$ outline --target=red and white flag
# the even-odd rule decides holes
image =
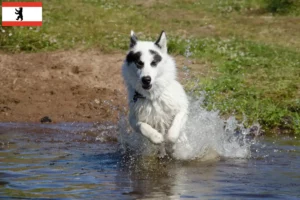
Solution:
[[[42,2],[2,2],[2,26],[42,26]]]

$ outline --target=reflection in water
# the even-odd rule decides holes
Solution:
[[[195,161],[190,162],[186,162],[170,160],[160,160],[156,158],[139,157],[132,159],[129,155],[129,159],[125,157],[120,167],[120,170],[116,178],[116,184],[120,182],[118,179],[124,174],[128,174],[131,182],[132,191],[124,194],[132,197],[141,199],[156,198],[173,199],[194,198],[198,198],[203,196],[212,195],[213,191],[215,191],[218,184],[214,183],[215,177],[215,162],[211,162],[203,163]]]
[[[123,155],[119,150],[119,144],[109,137],[105,137],[107,132],[117,132],[115,127],[100,125],[95,126],[91,124],[60,124],[50,125],[28,124],[0,124],[0,198],[5,199],[15,198],[20,199],[41,199],[45,198],[60,199],[189,199],[270,199],[295,199],[300,198],[300,177],[299,173],[300,161],[300,143],[291,138],[273,139],[265,139],[251,147],[251,158],[243,159],[236,159],[222,158],[211,161],[183,161],[167,159],[161,160],[154,157],[129,154]]]

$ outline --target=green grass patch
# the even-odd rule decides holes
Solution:
[[[282,131],[287,132],[300,134],[299,124],[300,102],[300,53],[289,49],[286,49],[233,38],[225,40],[217,39],[211,39],[193,40],[191,48],[193,57],[209,61],[217,73],[215,77],[201,77],[199,84],[200,86],[198,90],[202,90],[206,91],[207,96],[205,104],[210,109],[219,109],[223,115],[236,114],[240,120],[244,115],[247,116],[249,123],[257,121],[265,127],[270,129],[280,128]],[[177,45],[182,46],[182,44]]]
[[[300,13],[300,2],[297,0],[264,0],[266,10],[273,13],[286,14],[292,14],[299,15]]]
[[[300,14],[300,2],[297,0],[216,0],[214,1],[204,0],[202,1],[198,1],[197,3],[203,6],[213,12],[230,13],[234,12],[259,13],[267,13],[283,15],[290,15],[299,16]]]
[[[274,20],[268,16],[252,15],[243,11],[259,9],[262,5],[260,0],[226,0],[222,1],[218,0],[209,1],[183,0],[167,0],[163,2],[157,1],[145,2],[113,0],[69,0],[65,1],[55,0],[50,1],[43,1],[43,26],[30,28],[26,27],[0,27],[0,49],[13,52],[24,51],[30,52],[43,51],[49,51],[59,49],[82,48],[88,48],[97,47],[104,51],[108,52],[119,49],[124,50],[128,48],[128,36],[131,29],[135,30],[141,38],[146,39],[150,36],[155,37],[162,29],[166,30],[169,36],[185,38],[194,37],[198,38],[225,37],[236,37],[255,41],[284,46],[289,46],[300,49],[300,23],[298,19],[294,17],[279,17]],[[225,10],[234,10],[229,12]]]

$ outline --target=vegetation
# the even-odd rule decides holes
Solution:
[[[51,1],[43,1],[43,26],[35,28],[21,27],[0,27],[0,49],[4,51],[17,52],[24,51],[28,52],[45,51],[50,51],[58,49],[83,48],[97,48],[106,52],[128,50],[128,36],[131,29],[135,30],[141,39],[154,39],[162,29],[166,30],[170,40],[169,49],[172,54],[185,55],[188,48],[193,58],[199,63],[204,63],[210,66],[208,73],[198,74],[198,90],[206,91],[206,106],[210,109],[219,109],[224,116],[233,113],[239,117],[246,115],[249,123],[257,121],[263,125],[265,130],[271,131],[280,130],[286,132],[300,134],[300,18],[300,6],[298,0],[169,0],[165,1],[75,0],[64,1],[55,0]],[[194,79],[186,87],[194,87]]]
[[[266,10],[273,13],[289,13],[298,12],[300,11],[296,9],[299,8],[300,4],[300,2],[296,0],[265,0],[266,6]]]

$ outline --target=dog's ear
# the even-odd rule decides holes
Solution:
[[[130,48],[133,48],[137,43],[138,39],[135,34],[134,31],[131,30],[130,44]]]
[[[167,40],[166,35],[164,31],[162,31],[159,37],[155,43],[155,45],[159,47],[163,53],[167,53]]]

